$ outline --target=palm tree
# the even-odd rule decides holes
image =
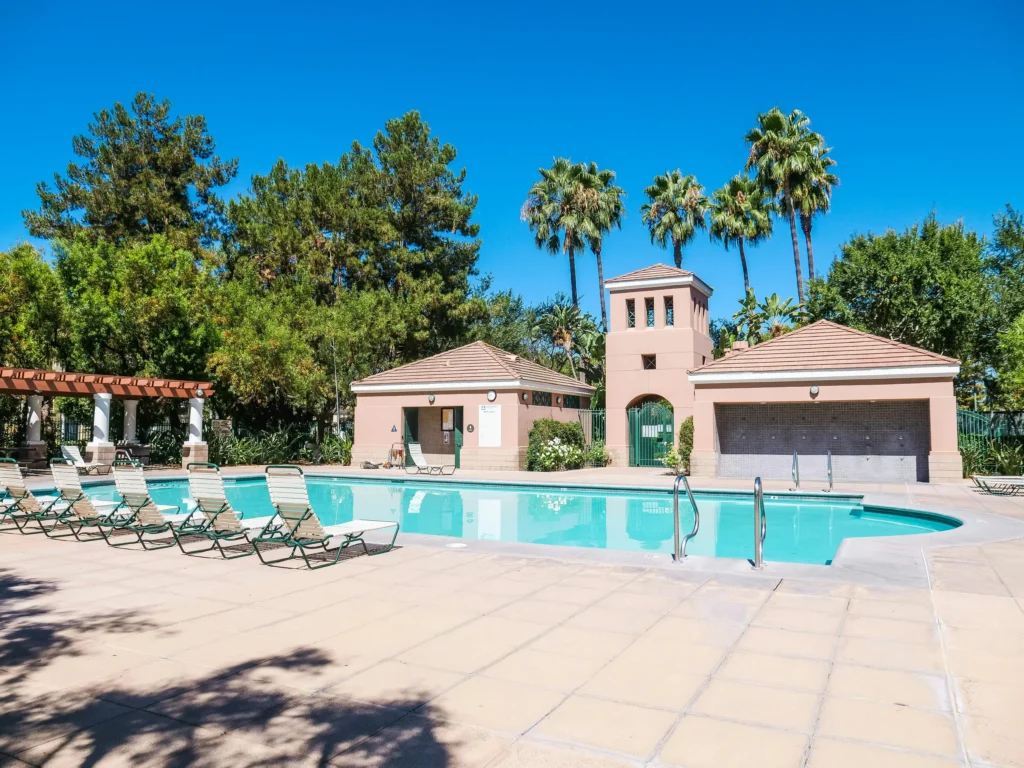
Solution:
[[[742,175],[736,175],[725,185],[713,193],[710,209],[710,234],[712,239],[723,242],[727,251],[731,242],[737,243],[742,267],[745,289],[749,292],[750,286],[744,244],[754,245],[770,237],[772,230],[771,214],[777,207],[755,180]]]
[[[575,264],[576,253],[584,248],[584,239],[596,235],[595,216],[600,204],[600,192],[596,187],[596,180],[581,163],[574,164],[566,158],[557,158],[550,169],[539,169],[541,179],[533,184],[521,209],[521,219],[527,223],[534,234],[537,248],[546,248],[553,256],[561,251],[568,255],[573,306],[578,309],[578,297]]]
[[[815,275],[813,251],[811,236],[812,222],[814,215],[827,213],[830,207],[832,188],[839,184],[839,178],[828,170],[837,164],[828,154],[832,149],[822,144],[815,148],[810,168],[798,177],[794,184],[792,191],[795,206],[799,211],[801,226],[804,235],[807,254],[809,279],[814,281]]]
[[[708,209],[708,202],[703,186],[698,183],[694,175],[684,176],[677,170],[655,177],[653,184],[644,190],[650,201],[641,207],[642,219],[650,232],[651,241],[666,249],[669,239],[672,243],[674,260],[677,268],[682,268],[682,248],[693,239],[696,229],[706,229],[705,215]]]
[[[625,214],[624,201],[625,193],[623,189],[615,185],[615,172],[608,170],[600,171],[595,163],[591,163],[587,169],[587,173],[594,178],[590,181],[597,190],[599,195],[597,208],[593,211],[592,220],[596,232],[586,236],[588,244],[596,259],[599,283],[602,329],[607,332],[608,326],[603,273],[602,250],[604,234],[610,231],[613,227],[621,229],[621,222]]]
[[[802,325],[806,320],[807,314],[799,304],[794,305],[791,297],[782,301],[776,292],[757,305],[757,315],[760,327],[763,329],[762,334],[763,339],[776,338]]]
[[[751,146],[746,168],[755,170],[758,183],[769,193],[781,197],[789,220],[799,300],[802,306],[805,302],[804,285],[796,224],[796,217],[793,199],[792,188],[799,175],[808,171],[812,164],[814,147],[824,143],[821,136],[809,130],[809,119],[798,110],[793,110],[788,116],[775,107],[768,112],[759,114],[757,118],[758,126],[748,132],[745,139]]]
[[[578,307],[560,303],[556,303],[547,308],[540,318],[535,332],[556,347],[561,348],[566,356],[573,378],[579,378],[574,360],[574,346],[577,336],[593,329],[594,325],[588,316],[581,313]]]
[[[763,319],[758,310],[758,303],[753,289],[748,287],[745,292],[744,298],[739,301],[740,309],[731,317],[736,323],[735,329],[737,338],[741,338],[753,345],[758,343],[761,339],[761,331]]]

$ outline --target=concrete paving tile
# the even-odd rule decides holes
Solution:
[[[819,737],[813,740],[808,768],[862,768],[867,765],[876,768],[961,768],[961,762],[942,758],[914,754],[889,748]]]
[[[0,753],[18,754],[32,747],[132,712],[128,708],[112,702],[100,700],[83,694],[54,693],[22,701],[21,706],[9,709],[0,715]]]
[[[544,586],[530,581],[510,580],[499,577],[485,579],[468,588],[471,591],[497,595],[519,597],[538,592]]]
[[[829,664],[825,661],[810,659],[801,659],[737,650],[729,654],[716,675],[719,677],[735,680],[797,689],[815,692],[823,692],[829,675]]]
[[[480,674],[489,677],[550,688],[570,693],[591,678],[605,663],[605,659],[596,659],[584,656],[548,652],[524,647],[483,670]]]
[[[807,737],[799,734],[690,715],[684,717],[659,754],[659,762],[691,768],[748,768],[755,765],[761,768],[801,768]]]
[[[685,665],[668,663],[656,657],[622,654],[599,671],[579,689],[581,694],[628,703],[674,710],[681,710],[687,706],[698,690],[707,680],[707,676],[687,672]]]
[[[761,627],[750,627],[744,634],[737,645],[738,649],[749,651],[776,655],[825,660],[831,659],[838,639],[831,635]]]
[[[1006,656],[1013,657],[1024,656],[1024,632],[1011,631],[1007,630],[997,631],[990,629],[975,629],[946,626],[942,630],[942,634],[946,647],[951,649],[976,652],[999,656]]]
[[[692,596],[704,599],[713,599],[759,606],[763,605],[772,594],[770,590],[754,589],[748,589],[717,584],[709,582],[694,592]]]
[[[607,631],[637,635],[643,634],[662,618],[662,614],[627,610],[616,610],[599,607],[600,603],[595,606],[584,609],[564,622],[566,627],[588,630]]]
[[[1019,684],[974,680],[958,680],[957,685],[959,696],[959,707],[960,711],[994,720],[1019,720],[1020,713],[1024,713],[1024,690]]]
[[[933,625],[914,621],[904,621],[863,616],[849,616],[843,628],[843,637],[855,637],[911,643],[938,645],[938,633]]]
[[[746,627],[740,624],[666,616],[643,636],[650,639],[660,639],[684,645],[689,644],[709,645],[719,647],[730,647],[742,635]]]
[[[1011,719],[1002,718],[997,720],[975,715],[967,715],[964,719],[964,729],[965,747],[972,765],[1019,767],[1024,765],[1024,733],[1020,726],[1019,718]]]
[[[376,733],[333,758],[330,764],[342,768],[436,768],[441,765],[447,768],[482,768],[493,760],[512,743],[513,737],[466,725],[439,721],[433,717],[410,714]]]
[[[499,756],[488,768],[633,768],[634,762],[609,757],[576,749],[558,748],[519,741]]]
[[[572,696],[556,709],[531,731],[531,735],[567,742],[571,742],[643,758],[650,754],[672,726],[676,717],[673,713],[579,696]]]
[[[760,609],[760,606],[707,598],[690,597],[684,600],[671,611],[670,615],[685,618],[728,622],[748,625]]]
[[[1024,632],[1024,613],[1016,600],[1009,597],[997,597],[982,595],[969,595],[950,592],[936,592],[935,597],[935,610],[940,620],[950,626],[974,629],[995,629]]]
[[[536,599],[567,603],[582,606],[590,605],[600,600],[609,594],[610,590],[606,590],[578,587],[568,587],[560,583],[544,587],[533,595]]]
[[[549,689],[502,680],[479,677],[475,677],[464,681],[431,701],[431,711],[445,719],[508,733],[521,733],[527,730],[563,701],[564,694]]]
[[[681,599],[671,595],[662,595],[642,594],[631,592],[616,591],[596,603],[596,607],[616,610],[633,611],[648,613],[663,614],[668,613],[680,603]]]
[[[888,586],[873,586],[853,585],[851,593],[851,597],[855,599],[902,602],[913,603],[929,607],[933,604],[930,590]]]
[[[960,649],[946,649],[946,657],[949,670],[956,678],[1008,683],[1024,686],[1024,656],[1002,656],[980,651],[967,651]]]
[[[848,598],[825,595],[813,595],[775,591],[765,604],[765,608],[776,608],[800,611],[813,611],[841,615],[845,613],[849,602]]]
[[[888,703],[826,696],[821,713],[818,730],[821,735],[860,741],[950,757],[955,757],[958,753],[957,736],[952,717],[948,714],[911,708]]]
[[[820,696],[808,692],[770,687],[715,678],[689,710],[695,714],[702,714],[730,720],[809,733],[813,727]]]
[[[446,671],[426,668],[397,661],[383,661],[327,689],[326,693],[355,699],[384,706],[402,708],[400,702],[419,702],[418,706],[445,691],[464,679],[463,675]]]
[[[752,621],[753,626],[835,635],[839,634],[845,618],[843,614],[775,607],[766,604]]]
[[[450,609],[480,615],[498,611],[515,600],[513,596],[490,595],[464,589],[455,592],[437,595],[432,595],[426,600],[426,604],[436,606],[441,609]]]
[[[608,660],[615,656],[635,640],[635,636],[622,633],[579,629],[562,626],[549,631],[532,642],[528,647],[533,649],[569,655],[575,654],[588,658]]]
[[[828,695],[869,699],[905,706],[950,711],[951,705],[945,677],[901,670],[885,670],[839,663],[832,668],[827,691]]]
[[[845,663],[884,668],[891,668],[925,672],[943,672],[944,666],[941,650],[930,644],[925,645],[854,637],[845,637],[840,639],[836,660]]]
[[[552,625],[559,624],[584,609],[580,606],[572,603],[551,601],[531,597],[516,600],[495,611],[493,615],[497,617],[534,622],[541,624]]]
[[[853,616],[858,616],[905,621],[916,621],[930,624],[935,622],[935,615],[931,606],[926,604],[911,602],[859,599],[855,598],[850,601],[849,614]]]

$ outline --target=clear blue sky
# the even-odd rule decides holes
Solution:
[[[606,278],[672,257],[649,243],[638,210],[653,175],[678,167],[714,190],[740,169],[747,153],[743,137],[759,110],[800,108],[833,147],[841,181],[832,212],[815,225],[816,258],[825,266],[850,234],[904,227],[935,210],[942,221],[960,219],[984,234],[1005,202],[1024,207],[1021,127],[1024,123],[1024,11],[1017,0],[815,3],[443,3],[268,3],[256,1],[236,4],[68,3],[5,3],[0,12],[4,43],[0,50],[4,176],[0,188],[0,249],[26,238],[19,211],[37,205],[33,186],[72,160],[71,136],[83,131],[93,112],[145,90],[172,100],[176,112],[205,114],[221,155],[242,161],[230,195],[245,191],[251,173],[265,173],[279,156],[291,164],[336,160],[355,138],[367,145],[386,119],[418,108],[440,138],[457,146],[469,189],[479,195],[483,271],[534,301],[569,287],[566,261],[537,251],[518,211],[539,167],[560,155],[614,169],[629,198],[625,227],[607,239]],[[684,254],[684,264],[716,289],[711,316],[732,314],[743,287],[738,257],[701,236]],[[777,221],[774,239],[749,254],[757,294],[796,294],[786,225]],[[593,258],[579,260],[579,283],[585,306],[597,315],[598,290]]]

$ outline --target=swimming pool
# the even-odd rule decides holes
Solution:
[[[673,552],[672,494],[665,491],[614,490],[515,485],[357,479],[306,475],[311,503],[325,526],[357,518],[399,521],[402,532],[487,540],[660,553]],[[960,521],[921,513],[866,510],[856,497],[797,497],[765,495],[768,529],[763,556],[768,560],[822,564],[830,564],[843,538],[919,534],[955,528]],[[687,555],[750,559],[753,555],[753,504],[751,495],[697,493],[696,499],[701,512],[700,533],[687,545]],[[250,518],[274,513],[264,479],[225,479],[226,490],[232,505]],[[186,480],[149,481],[156,503],[184,505],[189,494]],[[691,530],[694,515],[684,495],[680,499],[683,532]],[[90,496],[102,499],[118,499],[112,485],[90,487]]]

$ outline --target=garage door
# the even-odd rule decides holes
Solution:
[[[719,475],[723,477],[760,477],[778,479],[790,478],[793,451],[798,451],[802,480],[826,478],[826,453],[832,451],[834,480],[890,482],[928,481],[927,461],[930,443],[929,410],[927,401],[880,402],[873,403],[829,403],[744,405],[715,405],[719,458]]]

